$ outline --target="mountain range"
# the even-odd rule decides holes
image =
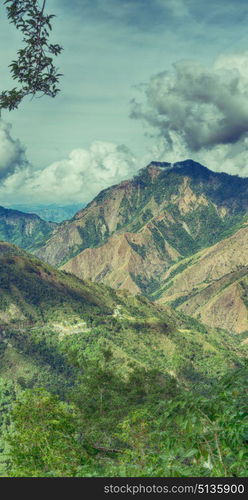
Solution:
[[[31,250],[44,261],[70,272],[78,277],[104,283],[117,289],[126,289],[133,294],[141,293],[152,300],[159,300],[161,304],[168,302],[213,326],[228,328],[236,332],[247,331],[247,316],[244,279],[241,286],[239,278],[246,275],[246,225],[248,206],[248,179],[211,171],[205,167],[191,160],[172,164],[167,163],[153,162],[143,169],[130,181],[124,181],[103,191],[87,206],[75,214],[72,219],[55,226],[44,235],[44,243]],[[219,271],[209,273],[212,258],[218,261]],[[227,248],[233,248],[233,258],[229,260]],[[195,276],[185,284],[186,274]],[[209,267],[205,267],[205,254],[208,254]],[[237,284],[227,288],[237,277]],[[222,263],[225,253],[228,263]],[[206,270],[204,276],[199,272],[202,268]],[[224,298],[231,293],[229,301]],[[239,239],[242,235],[242,242],[239,247]],[[217,307],[223,302],[225,307]],[[195,304],[199,296],[199,305]]]
[[[238,224],[242,222],[248,209],[248,180],[226,174],[213,172],[193,161],[188,160],[174,164],[153,162],[141,171],[131,181],[124,181],[103,191],[85,208],[77,213],[71,220],[61,224],[44,246],[37,251],[37,255],[53,265],[62,265],[88,248],[98,248],[106,243],[111,244],[111,238],[117,235],[128,242],[128,246],[138,255],[142,254],[142,248],[151,246],[157,255],[152,256],[154,261],[158,258],[164,266],[168,266],[180,257],[186,257],[199,250],[214,243],[223,237]]]
[[[247,438],[247,388],[248,226],[248,179],[214,172],[191,160],[174,164],[153,162],[131,179],[106,189],[69,220],[59,223],[45,221],[37,215],[4,208],[0,209],[0,324],[0,476],[16,477],[87,476],[195,476],[244,476]]]
[[[0,208],[0,238],[34,253],[41,260],[81,278],[105,284],[118,290],[125,289],[132,294],[141,294],[160,304],[168,304],[214,327],[224,328],[237,333],[248,331],[247,306],[247,264],[248,179],[212,171],[190,159],[179,163],[152,162],[140,171],[132,180],[124,181],[99,193],[94,200],[75,214],[72,219],[57,224],[45,221],[35,214],[27,214],[13,210]]]

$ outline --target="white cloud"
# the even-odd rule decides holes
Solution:
[[[155,130],[159,139],[155,141],[151,152],[138,162],[130,150],[124,146],[118,146],[110,142],[96,141],[87,149],[81,148],[73,149],[68,157],[50,164],[44,168],[36,170],[26,160],[24,147],[19,142],[11,137],[10,126],[0,121],[0,204],[31,203],[58,203],[63,204],[90,201],[100,190],[133,176],[137,169],[154,160],[174,162],[190,158],[203,164],[213,170],[248,176],[248,52],[238,54],[221,56],[215,62],[211,68],[207,68],[194,61],[176,63],[172,72],[165,72],[155,75],[145,87],[145,101],[141,103],[133,102],[132,113],[133,117],[141,119]]]
[[[101,190],[126,178],[130,178],[137,168],[136,160],[130,150],[123,145],[119,146],[107,142],[95,141],[88,150],[84,149],[76,149],[71,152],[68,158],[53,163],[42,170],[33,171],[29,165],[25,170],[18,171],[11,176],[7,178],[4,184],[0,189],[0,195],[1,203],[7,202],[21,202],[30,203],[34,202],[45,203],[60,203],[64,204],[72,202],[88,202]]]

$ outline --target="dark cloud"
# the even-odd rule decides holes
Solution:
[[[248,54],[227,59],[217,62],[213,68],[207,69],[196,62],[190,61],[177,62],[171,72],[166,71],[151,78],[145,89],[145,103],[132,102],[131,118],[141,119],[154,128],[169,144],[171,140],[171,134],[177,134],[182,139],[189,150],[194,152],[204,148],[211,148],[219,144],[235,143],[243,138],[248,132],[248,93],[247,89],[248,77],[246,71],[248,59]]]
[[[0,179],[2,180],[14,173],[18,169],[26,167],[28,163],[25,156],[25,148],[21,144],[19,140],[13,139],[10,132],[11,126],[7,124],[0,120]]]

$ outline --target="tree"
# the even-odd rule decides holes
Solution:
[[[15,87],[8,91],[3,91],[0,95],[0,110],[5,108],[11,110],[18,107],[23,98],[28,95],[47,95],[51,97],[55,97],[59,91],[58,85],[60,74],[54,64],[53,58],[62,52],[62,47],[57,44],[53,44],[49,42],[49,37],[52,30],[51,21],[54,16],[45,14],[46,0],[40,5],[38,0],[5,0],[9,20],[16,28],[22,32],[23,36],[24,47],[17,51],[17,59],[11,62],[10,66],[13,79],[19,81],[19,88]]]
[[[81,428],[80,417],[75,407],[59,400],[58,397],[51,394],[44,389],[38,389],[31,390],[29,389],[19,394],[10,414],[10,425],[5,435],[5,441],[8,446],[9,475],[14,476],[71,476],[75,475],[77,471],[88,459],[88,455],[84,448],[82,440],[79,436],[79,429]]]

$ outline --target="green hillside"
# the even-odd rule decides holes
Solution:
[[[244,475],[244,459],[236,457],[237,449],[243,453],[245,434],[244,397],[243,393],[247,350],[241,335],[234,337],[224,331],[206,327],[199,322],[169,308],[155,305],[140,296],[134,297],[125,292],[117,292],[105,286],[84,281],[57,270],[9,244],[2,243],[0,247],[1,280],[0,387],[1,428],[2,432],[1,474],[11,476],[152,475]],[[230,406],[230,390],[234,396]]]

